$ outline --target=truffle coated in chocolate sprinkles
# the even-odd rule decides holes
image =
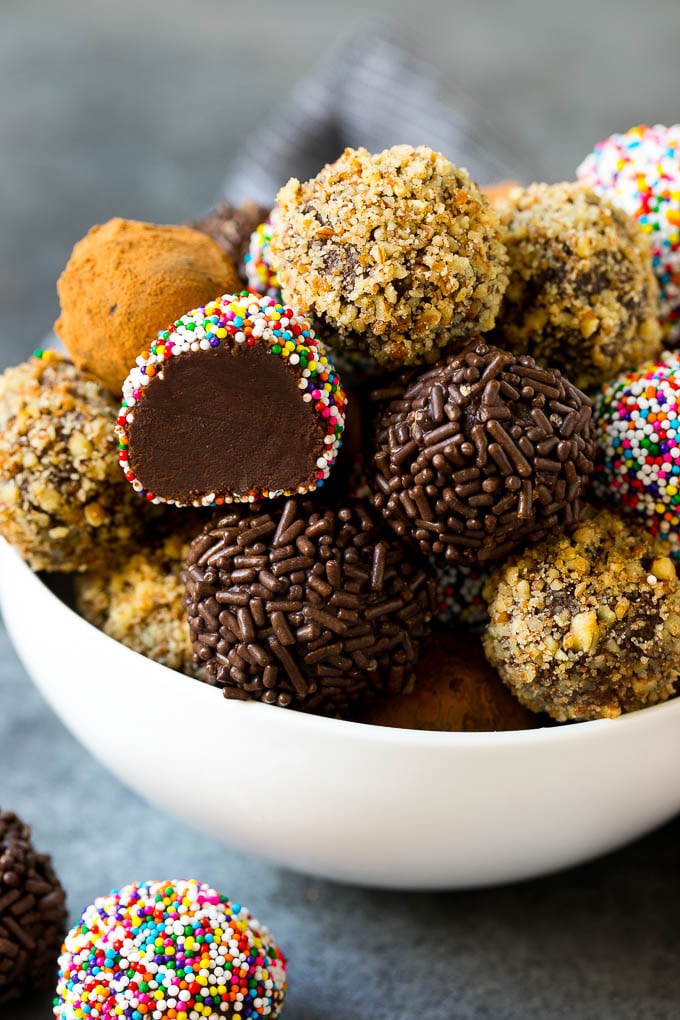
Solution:
[[[54,871],[48,855],[36,853],[31,842],[30,827],[26,825],[12,812],[0,810],[0,1006],[37,988],[52,986],[56,979],[58,955],[66,930],[65,894]]]
[[[207,527],[190,547],[184,579],[187,591],[186,604],[196,660],[204,663],[208,682],[223,688],[227,697],[302,708],[327,714],[341,713],[350,703],[369,701],[380,691],[406,692],[412,688],[419,639],[428,633],[434,598],[433,576],[427,565],[405,556],[401,544],[385,533],[369,508],[357,503],[335,510],[306,500],[290,499],[279,509],[238,508]]]
[[[594,447],[591,419],[592,401],[555,370],[540,368],[530,356],[517,356],[480,342],[415,378],[401,398],[393,401],[378,420],[373,501],[400,537],[411,537],[425,555],[465,563],[483,562],[502,558],[525,539],[537,540],[556,526],[569,527],[577,522],[585,479],[592,472]]]

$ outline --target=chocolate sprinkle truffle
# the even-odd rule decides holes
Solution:
[[[361,502],[331,510],[311,501],[290,499],[282,507],[265,511],[247,507],[226,516],[193,541],[186,564],[187,610],[197,659],[205,663],[208,682],[223,688],[227,697],[301,708],[326,714],[340,714],[352,703],[371,701],[380,692],[403,692],[412,689],[419,639],[428,634],[433,594],[431,574],[388,535]]]
[[[57,969],[57,960],[66,929],[67,914],[65,906],[65,894],[48,855],[37,853],[32,844],[30,827],[26,825],[12,812],[0,810],[0,1007],[37,989],[53,987]]]
[[[509,258],[509,283],[497,321],[496,343],[518,353],[529,353],[541,363],[566,371],[578,387],[590,389],[658,354],[661,344],[657,283],[652,267],[650,243],[632,218],[581,184],[562,183],[552,185],[536,183],[524,190],[512,192],[507,202],[497,203]]]
[[[94,381],[80,374],[70,361],[55,351],[38,352],[23,364],[5,371],[0,377],[0,534],[13,545],[35,570],[72,572],[99,568],[131,550],[147,517],[119,473],[116,442],[111,423],[118,407],[113,397]]]
[[[411,537],[424,555],[468,564],[499,560],[524,540],[537,540],[556,527],[569,527],[578,521],[582,489],[592,469],[594,447],[591,418],[592,402],[556,370],[540,368],[530,356],[519,356],[479,342],[460,355],[451,357],[419,376],[408,387],[401,398],[393,401],[378,421],[373,487],[375,504],[400,537]]]
[[[655,540],[641,531],[631,530],[623,520],[605,510],[588,510],[572,535],[554,535],[506,562],[493,574],[485,589],[491,621],[482,639],[487,658],[522,703],[535,711],[544,711],[558,721],[614,717],[670,698],[680,671],[680,585],[673,562]]]
[[[318,322],[321,333],[340,347],[367,352],[383,365],[394,366],[434,361],[442,348],[492,328],[506,284],[506,253],[500,238],[498,217],[469,175],[426,146],[398,145],[373,156],[364,149],[347,149],[336,162],[325,166],[313,179],[303,184],[292,178],[277,195],[280,212],[271,235],[270,254],[285,299]]]
[[[244,293],[226,295],[181,317],[170,329],[161,331],[126,379],[117,425],[120,465],[133,488],[150,501],[186,506],[213,506],[312,491],[326,482],[340,448],[345,420],[346,397],[330,357],[304,318],[272,298]]]

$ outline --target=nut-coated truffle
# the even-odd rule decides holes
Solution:
[[[469,175],[429,148],[399,145],[372,156],[364,149],[346,149],[337,161],[324,167],[313,179],[303,184],[292,178],[277,195],[280,213],[272,227],[270,254],[285,300],[318,319],[320,332],[336,345],[366,352],[385,365],[415,364],[435,360],[442,348],[492,328],[507,281],[505,249],[500,239],[498,217]]]
[[[117,218],[92,228],[76,245],[57,285],[62,312],[54,327],[78,368],[90,374],[113,393],[117,394],[136,358],[156,336],[159,330],[167,328],[184,313],[241,286],[233,264],[217,243],[200,231],[181,226],[163,226]]]
[[[117,408],[116,400],[96,382],[80,374],[71,362],[55,351],[38,352],[23,364],[5,371],[0,377],[0,534],[13,545],[35,570],[72,572],[99,568],[132,549],[148,513],[122,478],[118,464],[117,445],[112,426]]]
[[[489,604],[490,623],[482,638],[487,658],[521,702],[535,711],[544,711],[559,721],[612,717],[670,698],[680,671],[680,585],[673,562],[656,541],[640,530],[631,530],[624,521],[606,510],[587,511],[577,529],[570,536],[557,534],[511,558],[493,573],[484,591]]]
[[[48,855],[36,852],[32,843],[30,828],[12,812],[0,810],[0,1007],[14,999],[26,996],[37,989],[53,987],[57,969],[57,958],[66,930],[67,914],[65,904],[65,894]]]
[[[552,184],[534,184],[524,190],[512,191],[507,201],[497,203],[509,258],[509,282],[498,319],[493,341],[518,353],[528,353],[544,364],[565,371],[577,386],[587,390],[659,353],[662,334],[658,319],[658,287],[652,267],[650,243],[633,219],[582,185],[567,183]]]
[[[394,399],[378,420],[373,484],[375,504],[400,537],[412,539],[424,555],[470,564],[500,559],[525,540],[536,540],[557,527],[573,525],[578,520],[582,490],[593,465],[592,401],[555,370],[539,367],[529,355],[518,356],[480,342],[419,375],[406,389],[401,399]]]
[[[327,714],[342,713],[351,703],[366,702],[384,691],[403,692],[412,688],[419,639],[428,633],[432,601],[432,579],[426,567],[407,554],[360,502],[331,509],[310,500],[289,499],[283,506],[266,510],[242,508],[210,526],[191,545],[185,574],[188,616],[197,660],[204,662],[208,682],[223,688],[226,696],[300,708]]]

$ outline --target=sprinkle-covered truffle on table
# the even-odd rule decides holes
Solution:
[[[273,265],[270,246],[273,224],[278,214],[276,205],[265,221],[259,224],[251,235],[248,250],[244,257],[244,267],[249,287],[255,292],[281,300],[281,293],[276,269]]]
[[[147,352],[141,354],[124,384],[122,404],[116,426],[120,444],[119,462],[129,483],[150,501],[199,506],[212,506],[311,492],[327,481],[341,445],[345,419],[346,396],[330,356],[304,317],[272,298],[244,292],[224,296],[181,317],[168,329],[162,330]]]
[[[275,1020],[282,1010],[286,989],[286,959],[266,929],[239,903],[231,902],[209,886],[193,880],[135,883],[97,899],[83,911],[80,921],[67,935],[59,962],[60,971],[53,1011],[57,1020],[97,1017],[131,1020],[196,1020],[214,1017]]]
[[[638,223],[651,242],[653,265],[660,285],[661,319],[667,346],[677,346],[680,341],[680,123],[669,127],[638,125],[622,134],[614,134],[598,143],[577,169],[578,178],[636,219]]]

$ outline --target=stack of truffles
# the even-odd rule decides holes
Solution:
[[[76,247],[58,283],[62,312],[56,327],[70,357],[42,350],[0,378],[0,531],[36,570],[73,572],[77,609],[112,637],[235,698],[402,727],[502,729],[618,715],[671,697],[680,664],[680,359],[672,348],[680,342],[680,128],[637,128],[599,144],[571,182],[480,190],[467,173],[427,147],[397,146],[377,154],[348,149],[310,181],[285,183],[273,211],[223,206],[192,226],[161,227],[118,219],[93,229]]]

